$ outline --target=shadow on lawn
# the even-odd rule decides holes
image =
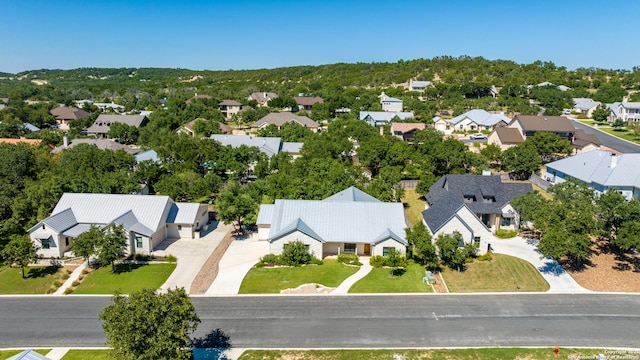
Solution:
[[[117,274],[130,272],[139,268],[148,265],[145,263],[130,263],[132,264],[126,263],[128,264],[119,264],[115,265],[115,269],[114,273]]]
[[[210,331],[209,333],[202,337],[193,339],[191,342],[193,349],[194,360],[207,359],[225,360],[229,359],[222,353],[226,350],[231,349],[232,346],[230,341],[230,337],[219,328]]]
[[[44,267],[37,267],[29,268],[29,270],[28,274],[25,278],[41,278],[49,275],[53,275],[57,273],[60,268],[56,266],[48,266]]]

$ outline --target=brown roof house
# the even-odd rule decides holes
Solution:
[[[81,109],[75,108],[73,107],[61,106],[51,110],[50,112],[54,117],[58,125],[62,128],[68,129],[71,121],[85,118],[91,114]]]
[[[319,124],[316,122],[305,116],[299,116],[295,115],[290,112],[283,112],[279,113],[271,113],[260,119],[251,125],[252,128],[262,128],[267,126],[271,124],[275,125],[279,130],[283,124],[288,123],[297,123],[315,132],[319,131],[318,130]]]
[[[203,99],[211,99],[212,97],[208,95],[204,94],[201,94],[199,95],[196,93],[193,98],[189,99],[184,102],[187,104],[191,104],[194,100]]]
[[[267,106],[270,100],[278,97],[278,93],[268,92],[255,92],[248,96],[248,101],[254,101],[256,102],[258,107],[263,107]]]
[[[191,136],[195,136],[194,125],[195,127],[196,122],[201,121],[206,121],[204,122],[211,121],[203,118],[198,118],[196,119],[191,121],[183,125],[177,129],[178,134],[179,133],[183,133],[187,134]],[[219,127],[222,134],[231,134],[233,129],[229,126],[225,124],[221,123],[219,123]]]
[[[525,141],[520,132],[517,128],[497,127],[488,136],[487,144],[494,144],[500,147],[503,151],[509,148],[517,145]]]
[[[320,97],[314,97],[300,96],[296,96],[298,97],[294,97],[294,101],[295,101],[297,105],[299,110],[301,111],[303,110],[309,112],[311,111],[312,107],[315,103],[322,103],[325,101]]]
[[[416,131],[424,130],[427,126],[423,123],[407,123],[391,122],[391,133],[396,136],[404,140],[404,141],[408,141],[412,138]]]
[[[253,108],[249,106],[245,106],[238,102],[234,100],[223,100],[219,105],[219,109],[227,120],[232,118],[232,116],[239,113]]]
[[[571,141],[574,135],[576,129],[574,127],[566,117],[558,116],[544,116],[522,115],[516,115],[506,127],[515,128],[519,130],[524,139],[529,136],[533,136],[536,132],[540,131],[556,133],[562,138],[567,139]]]
[[[141,127],[145,126],[148,122],[148,118],[144,115],[106,115],[100,114],[92,126],[86,129],[86,133],[89,135],[94,135],[97,137],[107,137],[110,127],[114,123],[122,123],[131,126],[137,127]]]

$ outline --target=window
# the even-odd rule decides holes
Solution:
[[[69,238],[67,237],[65,237],[65,246],[69,246]]]
[[[480,244],[481,238],[479,236],[475,236],[473,239],[473,243],[476,244]]]
[[[182,225],[177,225],[177,227],[178,231],[182,230]]]
[[[142,238],[141,236],[137,236],[135,237],[136,243],[136,248],[142,248],[143,246]]]
[[[383,247],[383,256],[388,256],[390,252],[390,249],[395,249],[392,247]]]
[[[476,199],[474,195],[464,195],[464,202],[467,203],[471,203],[476,201]]]
[[[41,243],[42,250],[43,249],[50,249],[50,244],[49,239],[40,239]]]
[[[485,195],[483,198],[484,202],[487,203],[492,203],[496,202],[496,200],[494,196]]]
[[[344,246],[344,253],[348,253],[353,254],[351,253],[356,253],[356,244],[354,243],[345,243]]]
[[[510,226],[511,224],[511,218],[508,218],[502,217],[500,222],[500,226]]]

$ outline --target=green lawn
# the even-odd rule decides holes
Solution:
[[[542,360],[549,359],[588,358],[595,359],[597,354],[605,354],[605,349],[581,349],[559,348],[559,353],[555,356],[553,347],[545,348],[493,348],[471,349],[450,349],[416,350],[395,349],[391,350],[289,350],[285,351],[273,350],[247,350],[240,356],[239,360],[283,360],[287,359],[306,360],[385,360],[400,358],[409,360],[418,359],[474,360],[491,359],[496,360],[531,359]]]
[[[25,273],[26,279],[22,279],[21,268],[0,267],[0,294],[45,294],[48,289],[52,287],[55,281],[65,282],[62,278],[65,271],[58,267],[49,266],[47,267],[31,267],[25,268]]]
[[[409,221],[412,226],[422,221],[422,211],[424,211],[426,202],[419,197],[423,195],[418,193],[413,189],[406,189],[402,200],[405,207],[405,212]]]
[[[128,265],[121,264],[116,266],[116,273],[112,273],[110,265],[98,269],[90,273],[86,277],[73,293],[76,294],[112,294],[118,291],[125,294],[145,288],[157,289],[162,285],[174,270],[176,266],[175,264]]]
[[[391,269],[385,268],[375,268],[366,276],[357,282],[349,289],[349,293],[404,293],[427,292],[433,292],[432,287],[428,284],[422,282],[422,279],[425,275],[425,270],[421,265],[413,263],[407,266],[407,270],[402,276],[391,276]]]
[[[87,359],[98,360],[110,360],[109,354],[109,350],[69,350],[62,358],[62,360],[83,360]]]
[[[548,284],[533,265],[523,260],[511,256],[500,254],[493,254],[494,258],[490,261],[475,261],[467,265],[467,269],[460,273],[455,270],[445,268],[442,273],[447,286],[450,292],[458,293],[477,292],[543,292],[549,289]]]
[[[630,131],[626,129],[614,129],[610,127],[599,127],[599,129],[605,132],[620,138],[636,143],[640,143],[640,137],[635,135]]]
[[[22,349],[24,350],[0,350],[0,360],[2,360],[7,359],[20,353],[27,349]],[[40,354],[42,355],[46,355],[47,353],[51,351],[51,349],[36,349],[35,351]]]
[[[278,293],[282,290],[290,288],[295,288],[303,284],[312,283],[322,284],[327,287],[336,287],[348,277],[358,271],[360,267],[348,266],[331,259],[325,259],[323,265],[311,265],[299,267],[255,268],[250,270],[243,280],[239,292],[241,294],[253,294]]]

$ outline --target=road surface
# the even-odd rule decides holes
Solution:
[[[618,138],[609,134],[595,129],[591,127],[581,123],[575,120],[570,120],[574,127],[579,129],[583,129],[587,133],[596,135],[602,144],[607,147],[618,151],[622,153],[640,153],[640,146]]]
[[[545,294],[504,295],[338,296],[262,296],[240,297],[194,297],[193,302],[202,321],[195,336],[200,337],[218,328],[228,337],[232,346],[242,348],[381,348],[404,347],[493,346],[543,346],[640,347],[638,328],[640,321],[640,296],[612,294],[558,295]],[[40,296],[36,297],[0,297],[0,347],[62,347],[103,346],[105,338],[97,315],[102,308],[111,302],[109,297],[75,296],[57,297]]]

